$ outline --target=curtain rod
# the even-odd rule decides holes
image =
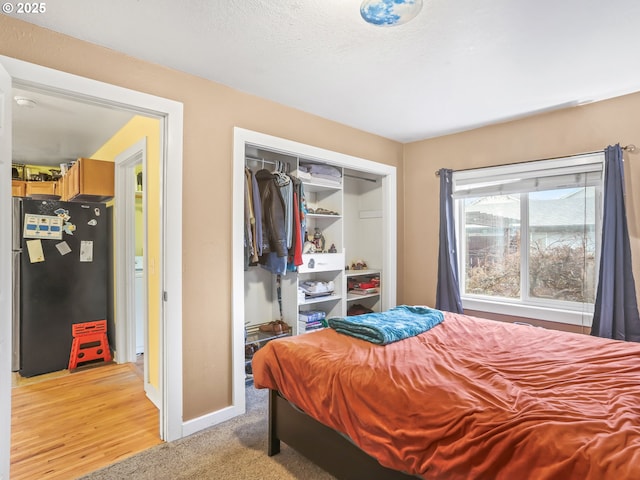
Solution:
[[[500,166],[511,165],[515,165],[519,164],[539,161],[552,160],[563,158],[565,158],[568,156],[559,156],[557,157],[553,157],[534,160],[528,160],[517,162],[508,163],[499,165]],[[622,147],[620,148],[631,153],[637,150],[637,148],[634,144],[630,144]],[[574,156],[587,155],[604,152],[604,150],[599,150],[595,151],[570,155],[569,156]],[[472,168],[455,170],[456,171],[461,171],[470,170],[483,167],[476,167]],[[440,171],[436,170],[434,175],[439,176],[440,175]]]

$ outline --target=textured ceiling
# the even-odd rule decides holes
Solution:
[[[421,14],[406,25],[383,28],[364,23],[359,15],[359,0],[190,0],[69,0],[47,3],[47,13],[13,16],[138,58],[188,72],[329,119],[402,142],[420,140],[546,111],[640,91],[640,37],[637,26],[640,16],[639,0],[454,0],[425,0]]]

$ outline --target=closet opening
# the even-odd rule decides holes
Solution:
[[[234,195],[233,294],[234,406],[241,414],[245,408],[245,386],[252,384],[251,359],[253,354],[266,343],[280,336],[307,334],[326,326],[325,320],[332,316],[344,316],[357,310],[380,311],[396,305],[396,171],[395,167],[247,130],[236,128],[234,132]]]

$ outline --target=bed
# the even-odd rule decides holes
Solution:
[[[500,322],[445,312],[443,322],[423,333],[383,346],[326,329],[308,334],[274,340],[258,351],[253,360],[254,387],[270,389],[268,455],[278,454],[281,440],[340,479],[504,479],[565,480],[640,479],[640,344],[610,340],[528,326]]]

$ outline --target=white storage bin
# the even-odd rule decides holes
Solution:
[[[345,266],[344,257],[344,253],[314,253],[310,254],[302,254],[303,264],[298,267],[298,271],[301,273],[309,273],[327,271],[344,270]]]

